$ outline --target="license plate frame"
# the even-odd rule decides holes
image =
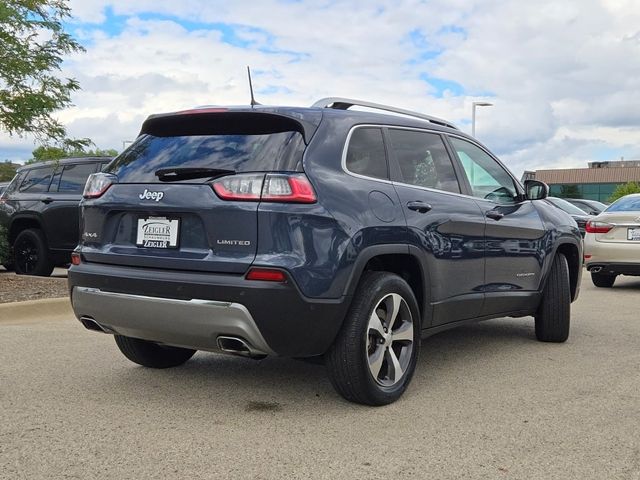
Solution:
[[[180,228],[180,218],[161,216],[139,216],[137,220],[136,237],[136,245],[141,248],[175,249],[179,248]]]
[[[630,241],[636,241],[640,242],[640,227],[631,227],[627,229],[627,240]]]

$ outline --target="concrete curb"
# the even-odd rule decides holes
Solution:
[[[5,303],[0,304],[0,325],[5,324],[9,324],[55,320],[75,318],[71,306],[69,297],[56,298],[26,301]]]

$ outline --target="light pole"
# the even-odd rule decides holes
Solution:
[[[134,142],[130,140],[123,140],[122,142],[122,146],[123,152],[126,148],[127,143],[128,144],[132,144]]]
[[[476,114],[476,107],[480,106],[481,107],[489,106],[493,106],[493,104],[488,102],[473,102],[472,105],[472,136],[475,137]]]

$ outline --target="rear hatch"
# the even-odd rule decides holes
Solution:
[[[104,189],[89,193],[83,202],[82,255],[86,261],[132,266],[214,272],[244,273],[255,258],[257,246],[257,213],[263,187],[279,179],[302,171],[302,157],[311,125],[285,115],[255,111],[231,111],[212,109],[151,117],[145,123],[137,140],[105,169],[99,180],[109,179]]]
[[[615,211],[613,212],[605,212],[592,219],[593,227],[588,230],[593,233],[596,241],[610,243],[635,243],[640,245],[640,211],[622,212]]]

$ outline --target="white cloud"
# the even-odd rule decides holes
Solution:
[[[80,33],[88,51],[65,62],[65,74],[78,77],[84,90],[74,96],[75,106],[59,114],[73,135],[92,137],[101,148],[120,147],[122,140],[134,137],[147,114],[205,104],[246,104],[249,99],[245,67],[251,64],[259,102],[273,104],[306,105],[323,96],[350,96],[422,111],[462,124],[468,130],[472,100],[489,96],[495,107],[478,109],[477,135],[516,172],[554,163],[581,167],[598,152],[623,150],[628,158],[640,154],[640,27],[640,13],[635,0],[544,0],[526,3],[519,0],[404,0],[375,3],[361,1],[249,1],[160,0],[72,0],[73,13],[82,23]],[[454,89],[439,95],[438,84],[430,85],[420,78],[425,75],[462,85],[463,95]],[[114,36],[106,22],[109,12],[125,25]]]

